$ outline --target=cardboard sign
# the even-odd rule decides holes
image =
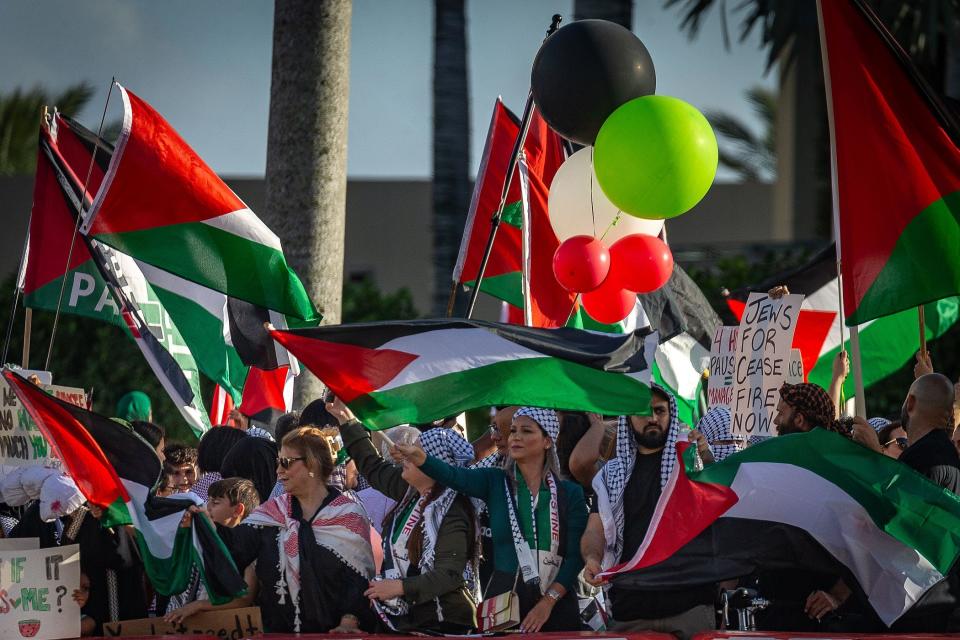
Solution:
[[[711,347],[709,367],[708,390],[708,409],[722,405],[730,406],[733,389],[736,347],[739,327],[735,326],[719,326],[716,331]]]
[[[802,358],[802,354],[800,349],[792,348],[785,382],[792,384],[798,384],[805,381],[805,375]]]
[[[9,385],[4,380],[0,400],[0,470],[6,472],[15,467],[21,466],[43,464],[50,459],[52,452],[47,442]],[[57,385],[43,385],[44,390],[58,398],[79,406],[86,408],[87,396],[84,389]]]
[[[33,550],[40,548],[39,542],[39,538],[2,538],[0,541],[0,551],[10,551]]]
[[[771,299],[767,294],[753,292],[749,297],[739,326],[734,372],[734,387],[731,400],[732,432],[736,435],[755,436],[767,436],[776,435],[772,424],[779,398],[779,388],[786,379],[791,355],[791,346],[803,296],[798,294],[787,295],[777,299]]]
[[[80,608],[72,597],[72,592],[80,587],[79,545],[70,545],[49,549],[0,551],[0,638],[33,638],[39,640],[80,637]]]
[[[241,608],[210,611],[196,614],[177,624],[167,623],[160,617],[103,623],[103,637],[122,637],[177,635],[200,635],[213,636],[227,640],[238,640],[252,636],[263,635],[260,607]]]

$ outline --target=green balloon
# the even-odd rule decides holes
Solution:
[[[681,100],[667,96],[650,95],[634,99],[620,106],[604,122],[596,139],[594,151],[594,168],[598,184],[611,202],[624,212],[645,219],[671,218],[685,213],[701,200],[713,182],[718,164],[718,148],[715,135],[707,119],[693,106]]]

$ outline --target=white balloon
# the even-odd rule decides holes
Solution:
[[[561,165],[555,176],[550,187],[548,203],[548,215],[555,234],[560,242],[577,235],[588,235],[601,238],[607,247],[622,237],[636,233],[658,236],[663,226],[663,220],[651,220],[643,219],[621,212],[607,199],[595,178],[592,159],[593,147],[587,146],[572,155]]]

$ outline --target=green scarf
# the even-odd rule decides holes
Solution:
[[[545,482],[541,482],[535,513],[536,521],[536,544],[534,543],[533,508],[533,503],[531,495],[526,483],[518,469],[515,470],[517,493],[517,520],[524,538],[531,549],[537,549],[543,551],[550,551],[551,546],[550,515],[550,491]]]

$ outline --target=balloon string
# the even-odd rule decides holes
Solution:
[[[590,196],[591,214],[593,231],[594,238],[597,235],[594,205],[594,181],[593,158],[593,150],[591,147],[590,153],[591,163],[590,172]]]

